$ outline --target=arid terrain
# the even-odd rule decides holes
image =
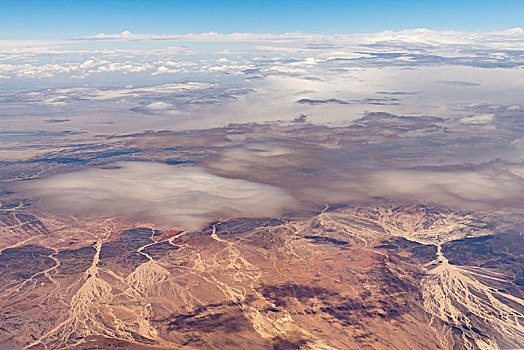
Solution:
[[[3,161],[0,215],[0,349],[199,349],[512,349],[524,347],[524,239],[518,163],[502,160],[459,165],[462,150],[475,149],[478,160],[521,130],[503,125],[495,131],[454,129],[437,117],[408,118],[375,113],[346,128],[331,128],[296,122],[284,124],[246,124],[193,132],[154,132],[87,139],[72,134],[18,160]],[[193,187],[189,193],[167,186],[190,175],[204,187]],[[212,181],[214,197],[203,194]],[[217,191],[232,186],[231,194]],[[496,133],[485,138],[481,132]],[[152,182],[134,180],[152,178]]]
[[[325,206],[321,211],[275,218],[217,220],[199,232],[153,230],[110,218],[98,221],[80,221],[30,215],[20,208],[2,210],[2,235],[12,235],[23,230],[19,242],[3,248],[0,257],[2,273],[2,323],[0,343],[5,348],[49,349],[246,348],[403,349],[407,348],[462,349],[519,348],[524,342],[524,288],[523,255],[524,239],[520,233],[499,230],[492,223],[474,214],[420,205],[383,203],[379,206]]]

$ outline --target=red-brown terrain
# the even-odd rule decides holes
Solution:
[[[385,204],[381,206],[326,208],[297,219],[290,215],[281,218],[235,219],[214,222],[200,232],[159,231],[146,227],[131,228],[128,224],[112,218],[97,222],[61,221],[57,218],[33,216],[18,208],[2,210],[2,232],[4,236],[24,230],[20,243],[3,247],[0,257],[2,275],[0,344],[4,348],[49,349],[244,348],[248,349],[333,348],[413,349],[517,348],[523,345],[524,300],[522,262],[523,237],[511,232],[495,235],[489,224],[473,214],[419,205]],[[473,248],[462,252],[468,241]]]
[[[71,140],[24,160],[3,162],[0,220],[0,349],[431,349],[511,349],[524,347],[524,243],[520,197],[512,182],[519,173],[503,161],[481,165],[431,165],[426,161],[431,155],[455,164],[464,148],[463,135],[439,126],[439,118],[415,119],[375,114],[348,128],[330,128],[308,125],[240,125],[203,131],[146,133],[94,139],[77,144]],[[198,166],[217,176],[284,188],[297,201],[279,215],[220,216],[216,212],[199,214],[207,222],[197,230],[171,224],[162,204],[172,205],[169,191],[162,188],[157,198],[127,203],[124,196],[115,204],[101,192],[71,192],[78,204],[66,197],[45,197],[47,192],[29,192],[24,183],[51,186],[34,178],[55,179],[58,173],[89,179],[86,175],[129,169],[122,161],[172,165],[173,170]],[[509,190],[497,208],[482,185],[497,186],[501,180]],[[82,213],[81,208],[90,201],[103,208],[102,214]],[[478,181],[464,191],[456,189],[456,178]],[[150,205],[135,219],[124,211],[146,204]],[[197,210],[209,197],[190,198],[186,203]],[[156,188],[139,189],[141,178],[137,176],[137,189],[146,196]],[[164,223],[155,224],[157,212],[163,212]],[[417,182],[419,178],[430,179],[437,185]],[[72,210],[58,206],[63,199]],[[445,139],[437,152],[433,145]],[[477,147],[484,147],[485,139],[479,139]],[[84,171],[100,167],[100,173]]]

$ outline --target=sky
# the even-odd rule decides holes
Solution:
[[[127,29],[136,33],[177,34],[211,32],[229,33],[238,32],[274,33],[297,32],[331,34],[426,28],[437,30],[491,31],[523,26],[524,1],[516,0],[462,0],[375,0],[363,1],[347,0],[317,1],[303,0],[278,1],[272,0],[259,1],[233,0],[211,1],[199,0],[189,1],[141,0],[115,1],[13,0],[2,0],[0,4],[0,39],[59,39],[80,37],[102,33],[119,33]]]

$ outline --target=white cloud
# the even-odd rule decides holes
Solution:
[[[109,62],[108,64],[98,66],[97,70],[91,70],[88,72],[93,73],[115,72],[128,73],[133,73],[144,72],[149,70],[153,68],[152,64],[147,63],[139,64],[128,62],[121,63],[117,62],[112,62],[114,63]]]
[[[88,40],[113,40],[117,41],[136,40],[140,40],[144,41],[155,40],[195,42],[229,42],[271,40],[286,41],[313,37],[318,38],[323,37],[320,35],[316,35],[297,33],[271,34],[260,33],[239,33],[223,34],[214,32],[200,33],[191,33],[179,35],[157,34],[137,34],[126,30],[120,33],[111,34],[101,33],[79,39]]]
[[[155,110],[163,110],[171,108],[173,108],[173,106],[172,104],[160,101],[156,102],[153,102],[147,105],[147,108]]]
[[[378,197],[393,200],[423,202],[472,210],[499,209],[507,207],[520,208],[524,198],[524,173],[522,167],[515,167],[504,169],[464,169],[452,171],[438,170],[381,170],[369,172],[364,172],[350,176],[333,179],[323,185],[314,186],[304,189],[297,189],[295,193],[303,192],[302,197],[335,202],[345,202],[355,200],[371,200]]]
[[[479,115],[475,115],[468,117],[461,118],[460,121],[465,124],[480,125],[488,124],[492,122],[495,116],[494,114],[477,114]]]
[[[253,217],[278,216],[284,208],[294,206],[294,200],[282,190],[276,187],[238,179],[230,179],[214,175],[201,168],[185,168],[156,163],[134,162],[121,162],[110,168],[96,168],[73,173],[58,175],[44,179],[25,181],[20,188],[40,197],[46,209],[54,209],[84,217],[93,215],[106,217],[119,216],[134,220],[143,220],[159,225],[176,226],[188,229],[198,229],[212,219],[226,217]]]
[[[88,68],[94,65],[95,61],[96,60],[90,59],[87,60],[80,64],[80,67],[83,68]]]
[[[136,87],[129,85],[125,87],[108,88],[88,87],[63,88],[57,89],[50,89],[18,93],[9,97],[16,101],[27,102],[31,102],[49,105],[62,105],[73,100],[83,100],[100,101],[132,97],[139,98],[143,98],[158,97],[158,95],[168,95],[187,91],[204,90],[215,86],[216,84],[195,82],[188,82],[184,83],[176,83]]]
[[[178,73],[182,71],[181,69],[175,69],[169,68],[165,66],[159,66],[156,71],[150,74],[152,75],[169,74]]]
[[[174,115],[182,113],[178,110],[177,110],[175,105],[173,104],[161,101],[155,101],[133,109],[133,111],[138,112],[152,114],[165,114]]]
[[[335,42],[344,46],[359,44],[396,44],[417,44],[443,46],[472,45],[480,44],[484,46],[509,48],[514,47],[522,47],[522,41],[524,37],[524,31],[520,28],[513,28],[502,31],[484,32],[436,31],[423,28],[398,31],[386,31],[375,33],[341,34],[331,35],[296,33],[271,34],[263,33],[238,33],[224,34],[212,32],[204,33],[191,33],[180,35],[156,34],[137,34],[129,31],[113,34],[107,34],[103,33],[83,38],[83,40],[104,40],[127,41],[131,40],[154,41],[163,40],[167,41],[198,42],[239,42],[264,43],[269,48],[284,49],[280,44],[285,42],[289,43],[298,42],[310,42],[319,43],[324,46]],[[339,46],[333,45],[334,49]]]

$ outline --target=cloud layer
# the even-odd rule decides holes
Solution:
[[[493,210],[505,208],[520,208],[524,198],[524,179],[517,174],[522,168],[516,170],[485,168],[487,169],[469,169],[447,170],[442,169],[426,170],[407,169],[403,170],[385,170],[374,172],[367,172],[334,179],[330,181],[320,181],[320,186],[311,188],[305,191],[305,195],[324,201],[343,202],[364,200],[369,201],[377,197],[397,201],[410,201],[436,204],[471,210]]]
[[[259,217],[279,215],[285,207],[294,206],[294,200],[284,191],[276,187],[238,179],[230,179],[214,175],[201,168],[185,168],[156,163],[140,162],[120,162],[109,168],[96,168],[78,172],[53,176],[48,178],[24,182],[21,186],[21,190],[39,196],[45,208],[83,217],[98,216],[110,217],[118,216],[133,220],[141,220],[165,226],[175,226],[191,230],[197,229],[214,218],[231,217]]]
[[[23,128],[50,129],[44,121],[51,119],[72,119],[67,127],[76,131],[106,131],[106,124],[101,125],[95,120],[111,120],[113,132],[127,132],[147,129],[191,129],[223,126],[233,122],[240,123],[290,119],[303,113],[312,122],[345,125],[367,112],[386,112],[398,115],[432,115],[446,117],[469,118],[468,106],[481,103],[514,106],[522,104],[524,82],[524,31],[518,27],[503,31],[478,33],[451,31],[435,31],[424,29],[333,35],[296,33],[276,34],[234,33],[229,34],[211,33],[175,35],[138,34],[128,31],[116,34],[104,34],[64,41],[0,41],[0,105],[5,112],[0,123],[0,128],[18,131],[15,127],[20,120],[28,121]],[[493,113],[485,110],[475,110],[478,115]],[[474,124],[464,118],[463,124]]]

